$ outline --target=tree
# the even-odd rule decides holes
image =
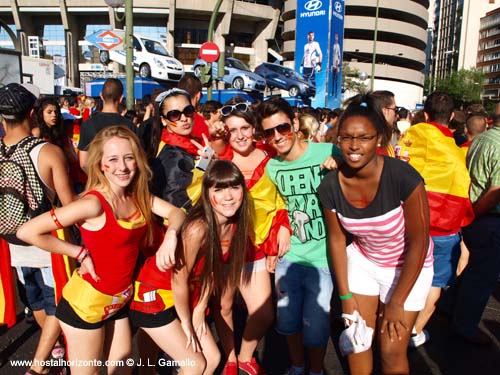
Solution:
[[[455,102],[456,107],[464,108],[470,104],[475,103],[481,103],[481,92],[482,92],[485,79],[485,76],[481,69],[471,68],[473,69],[462,69],[453,73],[444,79],[438,80],[435,83],[436,90],[445,92],[452,96]]]
[[[350,67],[348,63],[344,61],[342,67],[342,91],[348,93],[349,97],[360,93],[364,93],[367,91],[367,87],[364,82],[364,81],[359,78],[361,73],[358,69]]]

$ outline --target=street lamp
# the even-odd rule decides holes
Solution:
[[[116,10],[118,7],[125,6],[125,25],[126,31],[125,36],[126,64],[125,68],[126,72],[126,105],[128,110],[134,110],[134,81],[133,58],[133,0],[104,0],[106,4],[114,9],[116,17]]]
[[[374,92],[374,77],[375,73],[376,53],[376,47],[378,32],[378,28],[379,8],[379,0],[377,0],[376,5],[375,26],[374,31],[373,52],[372,60],[371,73],[370,90]]]

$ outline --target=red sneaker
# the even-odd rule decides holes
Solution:
[[[222,375],[238,375],[238,366],[236,362],[226,362],[226,363],[221,374]]]
[[[259,365],[256,361],[254,357],[248,362],[239,362],[238,365],[240,372],[244,374],[245,375],[265,375],[264,371]]]

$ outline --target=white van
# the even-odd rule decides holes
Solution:
[[[170,81],[178,81],[184,76],[184,67],[179,61],[170,54],[166,47],[161,41],[135,34],[134,33],[133,38],[134,55],[133,60],[134,70],[139,72],[139,76],[143,78],[150,77],[161,80]],[[119,51],[111,50],[112,51],[101,50],[99,56],[100,63],[107,64],[112,60],[122,65],[126,66],[126,50]]]

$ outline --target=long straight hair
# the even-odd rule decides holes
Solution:
[[[240,280],[247,250],[251,223],[250,205],[244,177],[236,165],[227,160],[216,160],[211,163],[203,178],[201,198],[188,214],[183,226],[182,233],[193,224],[200,223],[205,227],[206,236],[196,259],[204,258],[204,265],[200,279],[202,287],[202,293],[213,284],[215,294],[220,295],[228,286],[237,286]],[[241,186],[243,190],[243,198],[241,206],[230,220],[234,227],[229,250],[229,261],[226,265],[228,269],[224,269],[223,256],[219,233],[219,225],[209,198],[209,188],[213,187],[220,188],[225,188],[234,186]],[[182,246],[178,246],[176,254],[176,264],[179,268],[185,265],[184,253]],[[189,239],[183,236],[183,241],[189,241]]]
[[[142,246],[150,246],[153,242],[153,229],[152,210],[151,206],[152,198],[148,186],[152,174],[147,162],[145,154],[136,135],[129,129],[123,126],[115,125],[100,130],[90,144],[88,154],[88,178],[86,186],[86,191],[95,190],[107,192],[110,191],[110,184],[101,169],[101,163],[104,151],[103,149],[104,143],[114,137],[125,139],[130,142],[132,150],[137,166],[136,172],[131,182],[126,189],[126,194],[133,197],[140,210],[144,217],[148,229],[146,235],[142,240]]]

